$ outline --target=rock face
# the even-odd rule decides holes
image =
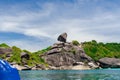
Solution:
[[[6,55],[7,58],[4,60],[6,60],[11,56],[12,56],[11,52],[12,54],[12,50],[13,49],[9,48],[0,47],[0,57],[2,55]]]
[[[12,49],[10,48],[4,48],[0,47],[0,54],[3,54],[12,53]]]
[[[120,68],[120,59],[113,58],[109,58],[105,57],[107,58],[103,58],[99,60],[100,66],[103,68]]]
[[[63,33],[60,35],[59,36],[57,40],[61,42],[66,42],[67,38],[67,33]]]
[[[52,47],[52,49],[45,53],[42,57],[45,61],[47,63],[51,66],[56,67],[58,68],[56,69],[60,69],[62,66],[62,68],[66,66],[68,67],[69,66],[81,65],[82,64],[76,64],[80,62],[86,63],[82,65],[86,65],[90,66],[87,64],[90,62],[92,62],[92,58],[91,58],[85,54],[84,50],[78,46],[74,45],[71,43],[66,42],[68,43],[66,43],[55,43]],[[66,69],[65,67],[64,69]],[[70,68],[71,70],[71,67]]]
[[[24,52],[21,53],[21,58],[26,58],[28,60],[30,58],[29,54],[28,54]]]

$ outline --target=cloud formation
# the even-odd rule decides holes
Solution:
[[[109,42],[119,42],[120,40],[119,36],[120,32],[119,27],[120,29],[120,15],[119,17],[120,10],[119,8],[120,6],[114,3],[119,3],[114,1],[114,2],[102,0],[70,0],[62,1],[60,2],[59,0],[53,1],[55,0],[51,1],[47,0],[48,1],[37,1],[33,3],[32,4],[32,0],[31,0],[31,4],[29,1],[30,4],[25,4],[29,2],[23,3],[15,3],[18,5],[9,5],[10,9],[11,10],[5,11],[1,7],[0,10],[2,12],[0,16],[0,32],[12,32],[25,35],[26,36],[30,36],[37,39],[41,41],[40,43],[41,43],[45,42],[46,39],[50,39],[48,43],[47,41],[45,45],[49,46],[49,43],[53,43],[53,41],[56,41],[57,36],[62,33],[65,32],[69,33],[68,34],[68,40],[71,41],[71,40],[86,41],[92,40],[94,39],[98,41]],[[43,44],[36,44],[40,41],[33,42],[26,39],[26,40],[23,39],[19,41],[17,40],[11,40],[11,43],[16,45],[20,45],[20,47],[26,47],[26,49],[28,48],[33,51],[36,50],[38,50],[38,46],[40,48],[42,48]],[[32,47],[33,47],[32,45],[30,49],[29,46],[30,44],[34,44],[35,48],[33,50]],[[26,46],[25,46],[21,44],[26,44]],[[4,6],[5,5],[1,6],[4,7]]]

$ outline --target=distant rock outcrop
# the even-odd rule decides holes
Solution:
[[[0,54],[3,54],[12,53],[12,49],[10,48],[6,48],[0,47]]]
[[[57,40],[61,42],[66,42],[67,38],[67,33],[63,33],[60,35],[59,36]]]
[[[73,44],[68,42],[64,43],[60,42],[62,43],[56,43],[52,46],[51,50],[50,50],[43,55],[42,57],[45,61],[49,65],[55,68],[56,66],[56,69],[61,69],[62,66],[62,69],[75,69],[71,67],[78,65],[84,66],[88,66],[90,69],[91,67],[90,65],[89,67],[89,62],[91,62],[96,65],[93,61],[91,57],[87,56],[82,48],[79,47],[79,45],[77,46]],[[79,63],[85,63],[83,64],[77,64]],[[65,67],[66,65],[67,67],[67,68]],[[93,65],[92,69],[94,67]]]
[[[7,48],[0,47],[0,56],[4,59],[8,61],[19,70],[40,70],[57,69],[63,69],[61,70],[68,69],[76,69],[74,70],[81,69],[79,70],[88,69],[92,69],[99,68],[99,66],[91,57],[86,54],[84,50],[79,43],[80,42],[75,41],[75,40],[71,42],[67,42],[67,33],[62,33],[58,38],[57,40],[61,42],[55,43],[49,48],[46,48],[46,49],[33,53],[31,53],[27,51],[21,50],[18,48],[17,47]],[[115,64],[114,66],[119,66],[120,68],[120,60],[110,59],[111,62],[109,62],[105,59],[99,61],[101,66],[102,65],[113,66],[113,64],[114,63]],[[112,64],[112,60],[113,60],[113,62]],[[16,55],[17,53],[17,57]]]
[[[120,59],[113,58],[109,58],[105,57],[106,58],[101,58],[99,61],[101,67],[104,68],[120,68]]]
[[[24,58],[26,58],[28,60],[30,57],[30,55],[25,52],[22,52],[21,55],[21,59]]]
[[[12,54],[12,50],[13,49],[9,48],[0,47],[0,57],[1,55],[4,56],[4,54],[7,58],[5,59],[7,59],[11,56],[12,56],[11,52]]]
[[[85,69],[98,68],[98,66],[92,59],[92,58],[85,54],[84,50],[80,47],[80,44],[77,45],[73,42],[66,42],[67,37],[67,33],[65,33],[61,34],[58,38],[58,41],[61,41],[58,43],[56,43],[51,46],[51,50],[48,51],[42,55],[42,57],[49,66],[50,69],[80,69],[82,68]],[[80,68],[78,68],[79,66]],[[86,68],[83,68],[84,67]]]

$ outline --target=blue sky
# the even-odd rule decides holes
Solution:
[[[27,49],[31,51],[34,51],[39,50],[53,44],[54,43],[58,41],[56,40],[58,36],[58,35],[64,32],[68,32],[68,41],[75,40],[77,40],[81,42],[85,41],[96,40],[102,42],[120,42],[120,0],[0,0],[0,43],[6,43],[12,46],[15,45],[23,49]]]

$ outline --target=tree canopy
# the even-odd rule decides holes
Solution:
[[[98,42],[94,40],[88,42],[84,42],[83,44],[83,47],[86,53],[87,54],[93,58],[95,60],[97,60],[104,57],[116,58],[120,58],[120,43],[108,43]]]

